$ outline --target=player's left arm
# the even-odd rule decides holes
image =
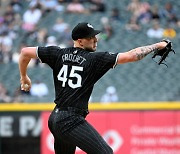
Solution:
[[[37,48],[35,47],[25,47],[27,48],[23,48],[21,51],[19,59],[19,65],[20,77],[21,89],[27,91],[29,91],[31,87],[31,81],[27,74],[27,67],[29,63],[32,58],[38,58],[36,52]]]
[[[123,53],[119,53],[118,55],[117,64],[121,64],[125,63],[138,61],[142,59],[146,56],[152,52],[156,51],[155,50],[164,48],[167,44],[167,43],[163,41],[163,42],[156,43],[151,45],[146,46],[138,47],[129,51]]]

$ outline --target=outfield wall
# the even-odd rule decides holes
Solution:
[[[119,154],[123,153],[130,154],[179,154],[180,152],[180,102],[143,102],[139,103],[135,102],[127,103],[119,102],[121,103],[107,104],[103,104],[95,103],[89,104],[90,113],[87,117],[87,119],[98,131],[113,149],[115,154]],[[0,144],[1,149],[0,154],[13,154],[11,153],[20,154],[53,154],[53,138],[47,127],[47,121],[50,113],[54,107],[54,103],[33,103],[29,104],[25,103],[16,103],[12,104],[0,104]],[[76,153],[79,154],[84,154],[81,150],[77,148]]]

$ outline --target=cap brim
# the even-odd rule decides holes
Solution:
[[[87,38],[95,36],[100,33],[102,32],[99,30],[94,30],[93,32],[86,37]]]

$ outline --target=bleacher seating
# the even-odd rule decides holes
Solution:
[[[141,61],[135,63],[131,63],[117,66],[114,70],[110,70],[101,80],[96,83],[94,90],[92,94],[92,102],[98,102],[105,91],[106,87],[112,85],[116,87],[120,99],[119,102],[126,101],[126,102],[133,101],[172,101],[177,100],[176,96],[180,88],[180,61],[179,59],[180,55],[179,50],[180,30],[177,29],[178,34],[176,38],[172,40],[174,44],[173,44],[176,54],[171,56],[167,59],[168,69],[165,65],[160,66],[152,61],[151,55],[150,55]],[[160,40],[155,39],[151,39],[146,36],[146,31],[148,27],[144,27],[141,32],[130,32],[126,31],[124,25],[120,24],[112,24],[115,31],[112,38],[108,41],[100,41],[99,44],[98,51],[104,51],[123,52],[139,46],[146,45],[159,41]],[[107,11],[105,14],[100,13],[96,13],[89,15],[82,15],[68,14],[54,11],[49,14],[43,18],[37,28],[45,27],[49,29],[54,23],[56,18],[60,16],[68,23],[71,25],[71,28],[79,22],[86,21],[92,23],[95,27],[100,28],[100,18],[104,16],[108,16],[111,8],[115,7],[119,7],[121,13],[123,17],[128,17],[131,15],[126,11],[126,7],[129,1],[125,0],[113,0],[109,1],[107,0]],[[49,91],[50,92],[48,96],[43,98],[30,97],[28,96],[24,97],[24,101],[29,102],[52,102],[54,98],[53,82],[50,68],[46,66],[42,67],[38,66],[29,69],[29,75],[33,81],[40,78],[44,82],[48,85]],[[12,96],[15,90],[19,85],[19,75],[18,64],[10,63],[12,64],[0,64],[0,82],[3,82]],[[16,48],[18,51],[18,46],[24,37],[22,36],[15,41]],[[158,1],[153,0],[153,1],[148,0],[152,4],[159,4],[166,3],[162,0]],[[172,2],[177,3],[176,7],[180,7],[180,2],[175,0],[171,0]]]

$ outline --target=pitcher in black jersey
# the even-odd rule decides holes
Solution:
[[[40,61],[49,65],[53,72],[55,91],[55,103],[56,105],[49,118],[48,124],[49,128],[55,139],[54,145],[55,153],[58,154],[74,154],[75,152],[76,146],[89,154],[111,154],[114,152],[111,148],[98,133],[85,119],[85,118],[88,113],[88,101],[93,89],[94,84],[109,70],[119,64],[134,62],[140,60],[150,53],[158,49],[164,48],[167,43],[165,42],[161,42],[146,46],[139,47],[123,53],[103,52],[95,52],[97,45],[97,35],[101,31],[93,29],[93,26],[88,23],[78,23],[72,31],[72,38],[74,42],[74,46],[69,48],[61,48],[57,46],[39,47],[29,47],[23,48],[20,55],[19,64],[21,88],[22,90],[29,91],[31,87],[31,81],[27,74],[27,67],[32,57],[33,58],[39,58]]]

